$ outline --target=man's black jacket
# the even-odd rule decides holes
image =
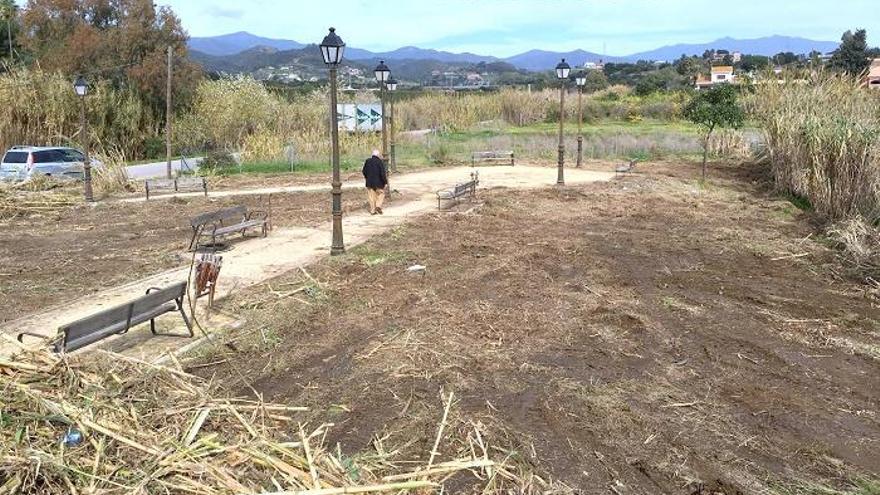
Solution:
[[[381,189],[387,185],[387,177],[383,161],[379,157],[373,156],[365,161],[363,169],[363,174],[366,181],[366,188]]]

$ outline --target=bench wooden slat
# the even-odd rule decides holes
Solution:
[[[176,192],[182,189],[187,190],[203,190],[207,197],[207,180],[203,177],[179,177],[174,179],[145,179],[145,186],[146,198],[149,199],[151,193],[158,191],[172,191]]]
[[[216,229],[216,231],[211,231],[203,230],[200,236],[223,235],[240,231],[249,228],[261,226],[266,222],[263,220],[251,220],[243,222],[237,224],[223,227]]]
[[[475,166],[477,162],[509,162],[511,166],[515,165],[514,151],[506,151],[494,150],[492,151],[484,151],[472,152],[472,166]]]
[[[223,208],[217,211],[201,214],[191,219],[191,225],[195,228],[214,222],[221,222],[233,218],[244,219],[247,213],[247,208],[244,206],[235,206],[233,207]]]

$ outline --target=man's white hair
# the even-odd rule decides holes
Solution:
[[[377,149],[373,149],[372,152],[372,156],[376,157],[380,157],[381,155],[379,150]]]

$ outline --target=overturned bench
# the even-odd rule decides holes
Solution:
[[[184,299],[186,295],[187,282],[183,281],[164,288],[149,288],[145,295],[126,303],[103,311],[60,327],[54,340],[53,347],[56,353],[71,352],[116,334],[124,334],[137,325],[149,321],[151,332],[155,335],[164,335],[178,337],[193,337],[192,323],[184,309]],[[156,332],[155,319],[163,314],[176,311],[180,312],[188,331],[188,335],[168,334],[160,334]],[[45,338],[45,336],[24,332],[16,336],[21,343],[25,336]]]
[[[151,194],[158,192],[170,192],[197,191],[202,190],[207,198],[208,193],[207,182],[204,177],[180,177],[173,179],[149,179],[145,180],[146,199],[149,200]]]
[[[240,232],[243,236],[249,229],[260,229],[263,237],[267,236],[271,226],[270,209],[265,210],[248,210],[246,206],[235,206],[195,216],[190,222],[193,232],[192,238],[188,249],[193,250],[197,248],[202,238],[211,238],[211,244],[217,244],[217,239]]]
[[[475,198],[476,194],[476,188],[479,183],[479,172],[472,172],[470,181],[457,184],[451,188],[441,190],[437,192],[438,204],[438,209],[442,210],[443,202],[447,200],[447,203],[457,204],[461,198],[468,196],[471,199]]]
[[[515,164],[514,151],[479,151],[472,153],[472,167],[476,166],[479,163],[483,163],[498,164],[514,166]]]

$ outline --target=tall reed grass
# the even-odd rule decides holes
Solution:
[[[71,81],[57,74],[51,74],[36,70],[20,69],[0,74],[0,152],[14,145],[81,145],[83,138],[80,134],[80,102],[74,93]],[[150,113],[143,105],[134,90],[114,88],[107,82],[98,81],[93,84],[85,101],[89,125],[89,136],[93,149],[99,154],[109,147],[124,150],[129,158],[137,156],[142,151],[145,139],[157,135],[157,124]]]
[[[764,129],[771,170],[779,189],[808,199],[818,213],[828,221],[860,217],[873,224],[880,222],[880,92],[865,89],[853,78],[828,74],[820,74],[807,80],[790,75],[786,79],[794,83],[758,85],[754,97],[749,100],[749,108]]]

